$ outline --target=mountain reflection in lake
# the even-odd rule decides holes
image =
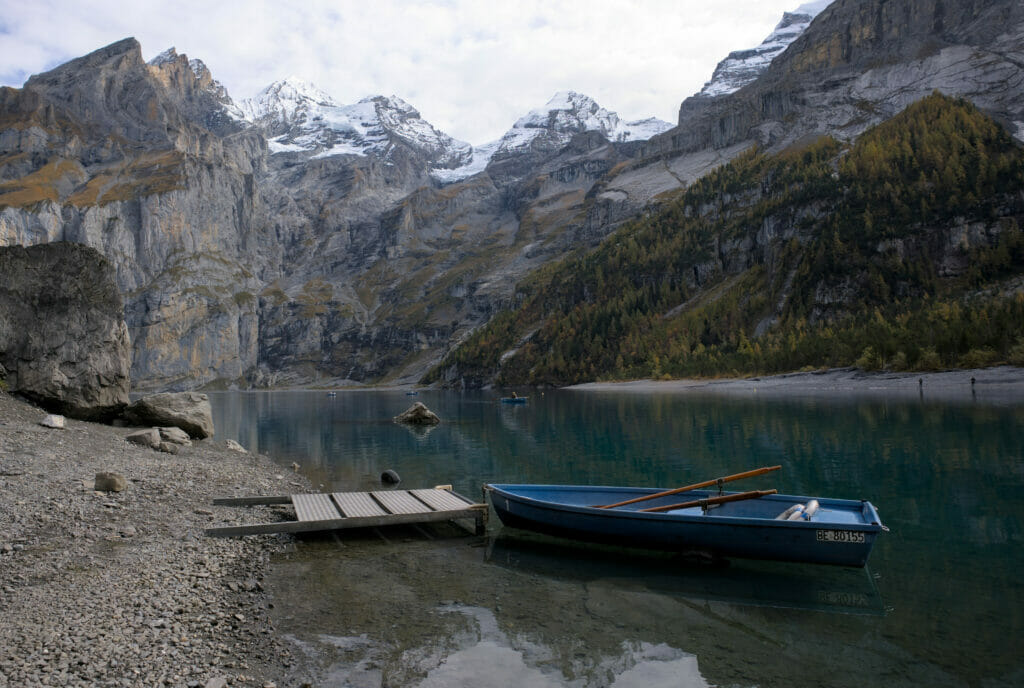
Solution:
[[[532,393],[526,406],[501,405],[495,395],[423,391],[417,398],[441,416],[443,423],[427,433],[411,431],[390,421],[413,402],[401,392],[381,392],[212,394],[219,439],[230,437],[285,464],[297,461],[314,481],[331,490],[379,489],[382,470],[395,470],[408,488],[451,482],[459,492],[477,499],[484,481],[676,486],[765,465],[783,464],[783,471],[754,479],[749,487],[778,488],[781,492],[871,499],[892,531],[879,538],[866,571],[736,560],[721,568],[664,555],[586,546],[501,528],[495,518],[485,538],[463,536],[454,526],[388,529],[308,537],[275,563],[272,581],[277,627],[317,658],[332,686],[525,685],[529,686],[876,685],[1022,685],[1024,668],[1016,643],[1024,634],[1024,589],[1017,580],[1024,561],[1024,406],[845,399],[763,400],[692,395],[559,392]]]

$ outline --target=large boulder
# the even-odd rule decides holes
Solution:
[[[128,332],[124,319],[122,299],[117,287],[113,268],[99,252],[82,244],[58,242],[27,247],[20,246],[0,247],[0,369],[4,370],[7,387],[52,412],[83,420],[110,420],[128,404],[131,352]]]
[[[422,402],[415,402],[409,409],[395,417],[394,421],[399,423],[415,425],[436,425],[440,423],[440,418],[426,407]]]
[[[213,436],[214,432],[211,406],[207,395],[192,392],[162,393],[143,397],[126,408],[124,412],[125,419],[136,425],[166,427],[171,426],[183,429],[191,438],[200,439]]]

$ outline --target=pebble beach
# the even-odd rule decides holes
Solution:
[[[39,425],[47,413],[0,391],[0,687],[63,686],[173,686],[185,688],[306,686],[301,656],[276,636],[269,613],[273,603],[262,584],[272,554],[293,546],[289,535],[214,539],[203,534],[206,527],[283,519],[286,513],[274,507],[235,508],[211,505],[213,497],[308,492],[309,484],[301,475],[274,465],[269,458],[231,449],[225,442],[207,438],[170,455],[124,441],[129,429],[67,419],[64,430]],[[100,472],[116,472],[127,478],[123,492],[96,492],[95,477]]]

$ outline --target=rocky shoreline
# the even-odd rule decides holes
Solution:
[[[209,526],[282,519],[282,511],[269,507],[242,509],[210,506],[214,496],[306,492],[310,486],[302,476],[274,465],[268,457],[231,450],[225,442],[208,438],[170,455],[124,441],[130,430],[68,419],[64,430],[39,425],[47,413],[0,391],[0,687],[57,686],[170,686],[212,688],[224,686],[298,686],[306,683],[302,657],[276,635],[268,612],[274,604],[262,585],[271,554],[291,547],[291,537],[209,538],[203,532]],[[95,492],[95,474],[108,470],[126,476],[127,488],[120,492]]]

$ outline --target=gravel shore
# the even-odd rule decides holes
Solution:
[[[268,611],[273,605],[262,586],[271,553],[291,547],[291,537],[209,538],[202,532],[209,526],[282,519],[282,511],[267,506],[248,509],[210,506],[213,497],[304,492],[310,487],[302,476],[274,465],[267,457],[229,450],[223,440],[204,440],[171,455],[124,442],[128,430],[68,419],[65,430],[39,426],[46,413],[0,391],[0,687],[59,686],[173,686],[211,688],[223,686],[300,686],[304,684],[302,658],[275,634]],[[128,480],[123,492],[96,492],[93,488],[97,472],[118,472]]]
[[[693,379],[661,381],[645,380],[614,382],[585,383],[565,388],[582,391],[658,393],[704,393],[782,398],[809,397],[844,399],[860,397],[873,397],[889,399],[917,399],[928,401],[1006,404],[1024,401],[1024,368],[1002,366],[984,369],[973,369],[926,373],[896,373],[866,372],[851,368],[825,370],[745,378]]]

